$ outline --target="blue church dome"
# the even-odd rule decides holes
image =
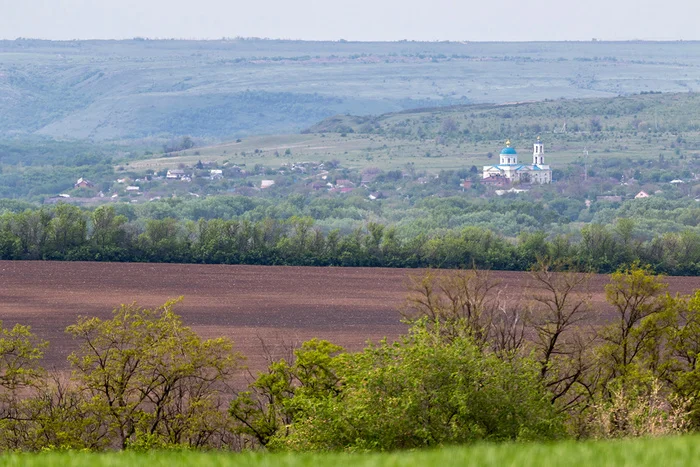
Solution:
[[[508,146],[508,147],[503,148],[500,154],[503,155],[516,155],[517,153],[515,149],[511,147]]]

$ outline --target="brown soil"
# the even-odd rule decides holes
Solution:
[[[383,337],[395,338],[406,330],[398,311],[406,295],[409,275],[421,274],[420,270],[366,268],[328,268],[158,264],[0,261],[0,319],[6,327],[18,323],[30,325],[38,336],[51,342],[43,364],[48,368],[67,369],[66,357],[76,346],[64,330],[80,316],[110,317],[111,310],[123,303],[137,302],[141,306],[152,307],[160,305],[169,299],[184,296],[184,301],[175,308],[186,324],[205,337],[227,336],[234,340],[237,349],[248,357],[250,369],[261,369],[266,361],[262,341],[275,356],[284,355],[288,346],[316,337],[330,340],[352,350],[360,349],[367,340],[377,340]],[[530,280],[526,273],[493,271],[492,275],[500,280],[514,297],[526,290]],[[610,315],[610,308],[604,303],[603,287],[609,278],[600,274],[591,281],[595,314],[602,322]],[[668,277],[670,292],[690,293],[700,287],[700,277]]]

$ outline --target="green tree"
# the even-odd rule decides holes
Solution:
[[[294,361],[289,363],[283,359],[270,363],[267,372],[262,373],[249,385],[249,389],[238,394],[231,402],[229,412],[235,423],[235,432],[251,437],[262,446],[267,446],[274,437],[285,437],[288,433],[288,427],[300,411],[295,396],[311,399],[321,399],[330,395],[337,395],[339,379],[336,374],[337,355],[342,352],[342,348],[327,341],[312,339],[294,351]]]
[[[615,260],[619,250],[617,242],[611,232],[604,225],[596,224],[585,225],[581,230],[582,239],[580,247],[580,252],[585,262],[595,270],[602,271],[608,271],[614,266]]]
[[[618,236],[621,250],[619,254],[620,261],[625,262],[629,262],[633,260],[635,252],[634,238],[635,222],[633,219],[627,218],[618,219],[614,229]]]
[[[19,259],[21,258],[21,254],[22,248],[20,239],[7,228],[3,228],[0,232],[0,259],[6,260]]]
[[[31,331],[30,327],[18,324],[11,328],[4,328],[0,320],[0,386],[3,396],[16,396],[18,390],[34,385],[43,373],[39,363],[43,355],[43,351],[47,343],[36,338]]]
[[[677,312],[676,318],[669,327],[666,343],[671,357],[668,361],[664,379],[669,382],[675,394],[679,397],[679,401],[689,404],[691,427],[697,430],[700,425],[700,290],[686,300],[676,299],[677,304],[675,308]]]
[[[149,219],[146,223],[146,230],[139,238],[143,249],[152,261],[169,262],[181,260],[185,245],[182,226],[176,219],[170,218],[160,219],[162,220]]]
[[[69,356],[77,386],[87,394],[94,411],[102,415],[105,429],[117,447],[125,448],[146,438],[153,441],[154,445],[170,445],[185,444],[197,447],[206,445],[208,438],[221,429],[216,420],[223,421],[219,408],[222,385],[237,367],[240,358],[232,352],[232,343],[224,338],[204,340],[183,324],[172,309],[177,301],[170,301],[161,307],[154,309],[146,309],[131,305],[124,305],[114,311],[112,319],[80,318],[77,324],[70,326],[66,330],[79,342],[79,350]]]
[[[40,259],[47,246],[47,242],[50,237],[51,227],[51,216],[45,209],[39,210],[26,210],[15,215],[10,225],[12,233],[18,237],[20,241],[21,252],[24,259]]]
[[[91,217],[92,225],[92,232],[90,240],[96,248],[101,251],[122,246],[126,236],[123,227],[128,221],[125,216],[117,214],[113,206],[100,206],[94,210]]]
[[[615,308],[616,319],[599,333],[604,343],[599,350],[601,361],[601,369],[604,373],[603,381],[604,385],[617,378],[633,377],[637,372],[646,370],[642,361],[645,356],[650,356],[655,359],[661,343],[663,328],[668,325],[668,314],[672,309],[672,302],[666,291],[667,286],[660,276],[653,275],[649,269],[635,264],[612,274],[610,282],[605,288],[607,301]]]
[[[26,426],[27,414],[24,409],[23,400],[30,394],[30,390],[39,386],[45,371],[39,366],[47,343],[36,338],[28,326],[17,324],[11,328],[4,327],[0,320],[0,448],[15,449],[22,448],[25,443],[27,433]]]
[[[50,256],[57,256],[61,258],[67,257],[71,250],[75,249],[81,246],[86,242],[87,230],[87,222],[86,217],[82,210],[75,206],[63,203],[61,203],[56,206],[51,223],[50,247],[47,253]]]
[[[541,231],[530,233],[522,233],[518,238],[518,251],[521,263],[520,266],[524,269],[532,268],[537,262],[545,259],[548,253],[547,234]]]

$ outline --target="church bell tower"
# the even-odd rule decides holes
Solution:
[[[544,148],[543,144],[540,140],[540,137],[537,137],[537,141],[534,143],[533,150],[533,165],[544,165]]]

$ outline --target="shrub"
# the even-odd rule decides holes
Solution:
[[[370,345],[362,353],[338,355],[335,367],[340,381],[338,395],[320,398],[305,394],[295,396],[294,404],[299,410],[287,433],[279,433],[268,446],[278,449],[303,450],[382,450],[405,449],[484,440],[502,441],[507,440],[554,439],[563,433],[561,419],[556,413],[542,384],[535,363],[528,359],[499,360],[494,354],[483,353],[468,336],[445,339],[435,327],[428,328],[423,321],[412,328],[409,335],[394,345],[385,341],[375,346]]]

